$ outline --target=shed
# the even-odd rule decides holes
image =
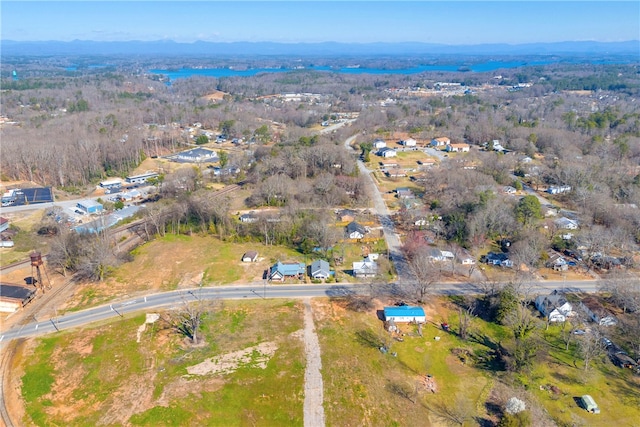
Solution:
[[[583,408],[589,412],[596,414],[600,414],[600,410],[595,401],[590,395],[583,395],[580,399],[581,404]]]
[[[0,232],[7,230],[9,227],[9,220],[3,217],[0,217]]]
[[[88,200],[83,200],[77,203],[77,208],[78,208],[85,212],[90,214],[93,213],[98,213],[102,211],[103,209],[103,205],[94,200],[86,199]]]
[[[385,321],[403,322],[405,323],[409,322],[424,323],[426,322],[426,316],[423,307],[403,305],[405,306],[391,307],[384,307],[384,315]]]
[[[24,306],[34,298],[35,294],[35,288],[31,288],[22,286],[5,283],[0,283],[0,312],[14,312]]]
[[[258,257],[258,252],[256,251],[247,251],[242,257],[242,262],[256,262]]]

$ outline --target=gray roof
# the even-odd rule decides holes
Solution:
[[[330,271],[330,266],[328,262],[324,260],[316,260],[312,262],[311,267],[311,275],[313,276],[319,273],[323,273],[325,275],[329,275]]]
[[[363,235],[367,232],[366,231],[365,227],[355,221],[351,221],[346,227],[346,230],[348,234],[350,234],[357,231],[358,232]]]

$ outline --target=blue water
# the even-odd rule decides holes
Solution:
[[[486,62],[469,65],[462,64],[456,65],[423,65],[409,68],[399,69],[361,68],[344,68],[336,69],[326,66],[318,66],[305,68],[305,70],[323,71],[334,72],[344,74],[386,74],[405,75],[436,71],[447,72],[460,72],[464,71],[477,72],[487,72],[496,70],[529,66],[545,65],[553,63],[555,61],[533,61],[529,62],[517,61],[504,62],[502,61],[490,61]],[[150,69],[149,73],[165,75],[171,80],[196,76],[217,77],[250,76],[254,76],[261,73],[272,73],[296,71],[296,69],[282,68],[259,68],[243,70],[236,70],[225,68],[217,68],[195,69],[184,68],[176,70]]]

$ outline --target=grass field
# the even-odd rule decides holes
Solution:
[[[180,288],[193,288],[202,284],[208,286],[261,281],[263,272],[279,259],[304,261],[304,256],[293,250],[279,246],[265,246],[258,243],[236,243],[224,242],[212,236],[187,235],[166,235],[135,249],[133,261],[123,264],[112,272],[103,284],[88,284],[82,285],[74,298],[69,301],[65,309],[78,309],[107,302],[115,298],[142,292],[174,290]],[[254,263],[241,263],[241,256],[248,250],[255,250],[259,252],[259,261]]]
[[[120,425],[164,426],[198,425],[231,426],[252,425],[265,426],[302,425],[303,380],[305,363],[303,345],[297,333],[302,327],[302,308],[299,302],[282,300],[228,301],[207,318],[202,329],[205,345],[193,347],[159,322],[149,326],[135,339],[144,319],[143,315],[49,336],[24,347],[18,358],[23,361],[22,392],[26,406],[25,425],[60,425],[71,426]],[[640,378],[628,370],[614,367],[604,355],[593,361],[591,371],[585,372],[574,341],[567,352],[560,338],[560,326],[553,325],[547,330],[540,330],[539,355],[530,370],[519,374],[508,373],[494,351],[501,345],[509,345],[512,335],[509,329],[474,317],[469,340],[458,338],[458,311],[452,299],[434,299],[425,308],[428,320],[419,337],[416,325],[400,325],[403,340],[395,340],[384,330],[378,314],[386,302],[376,301],[376,308],[365,312],[350,311],[343,299],[315,299],[313,303],[316,328],[321,344],[325,412],[328,426],[438,426],[455,423],[467,426],[496,423],[506,399],[516,396],[525,401],[536,426],[635,426],[640,418]],[[258,364],[259,352],[251,349],[250,358],[228,373],[199,375],[188,372],[192,367],[265,342],[275,343],[276,349],[263,370]],[[589,414],[577,405],[575,398],[590,393],[602,409],[599,415]],[[443,320],[451,324],[452,332],[441,330]],[[426,386],[427,374],[433,381],[435,392]],[[386,354],[379,350],[384,344],[388,349]]]
[[[143,315],[78,331],[58,334],[40,340],[32,351],[25,349],[22,388],[27,414],[24,425],[55,426],[133,425],[138,426],[174,426],[197,425],[221,426],[262,425],[302,425],[304,358],[303,344],[296,332],[302,328],[302,310],[298,302],[277,301],[227,303],[205,320],[202,332],[205,338],[204,344],[192,347],[176,334],[163,327],[162,320],[148,326],[136,343],[137,330],[146,320]],[[262,370],[256,360],[260,355],[254,350],[249,359],[226,373],[202,375],[188,373],[187,368],[224,354],[244,349],[265,342],[272,342],[277,348]]]
[[[507,328],[474,317],[470,339],[463,341],[455,334],[458,323],[457,310],[450,302],[426,307],[429,322],[423,330],[423,337],[418,337],[414,326],[403,326],[403,342],[391,341],[377,317],[371,313],[356,313],[346,310],[340,301],[325,302],[324,313],[317,325],[322,347],[325,382],[325,405],[329,425],[375,426],[442,425],[449,423],[467,425],[495,422],[499,419],[501,407],[509,397],[516,396],[526,401],[535,421],[533,426],[562,425],[599,425],[634,426],[640,418],[640,378],[630,371],[614,367],[604,356],[595,361],[591,373],[585,374],[581,359],[577,356],[575,342],[567,352],[559,340],[559,326],[553,326],[543,334],[538,356],[531,370],[521,374],[510,374],[495,356],[499,343],[508,344],[513,336]],[[574,398],[591,393],[603,411],[600,415],[589,414],[578,406]],[[437,394],[426,390],[421,381],[428,373],[437,384]],[[439,326],[442,321],[448,321],[454,333],[445,333]],[[390,343],[390,353],[397,353],[397,357],[382,353],[378,347]]]

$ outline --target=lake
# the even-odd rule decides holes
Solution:
[[[241,76],[239,77],[253,76],[263,73],[271,73],[288,72],[302,70],[308,70],[339,73],[344,74],[384,74],[407,75],[425,72],[485,72],[529,66],[547,65],[558,61],[547,60],[525,62],[521,61],[489,61],[475,64],[441,65],[422,65],[410,68],[396,69],[389,69],[354,67],[334,68],[326,66],[319,66],[300,68],[258,68],[242,70],[238,70],[227,68],[204,68],[192,69],[188,68],[176,69],[150,69],[149,73],[165,75],[171,80],[196,76],[217,77],[215,78]]]

